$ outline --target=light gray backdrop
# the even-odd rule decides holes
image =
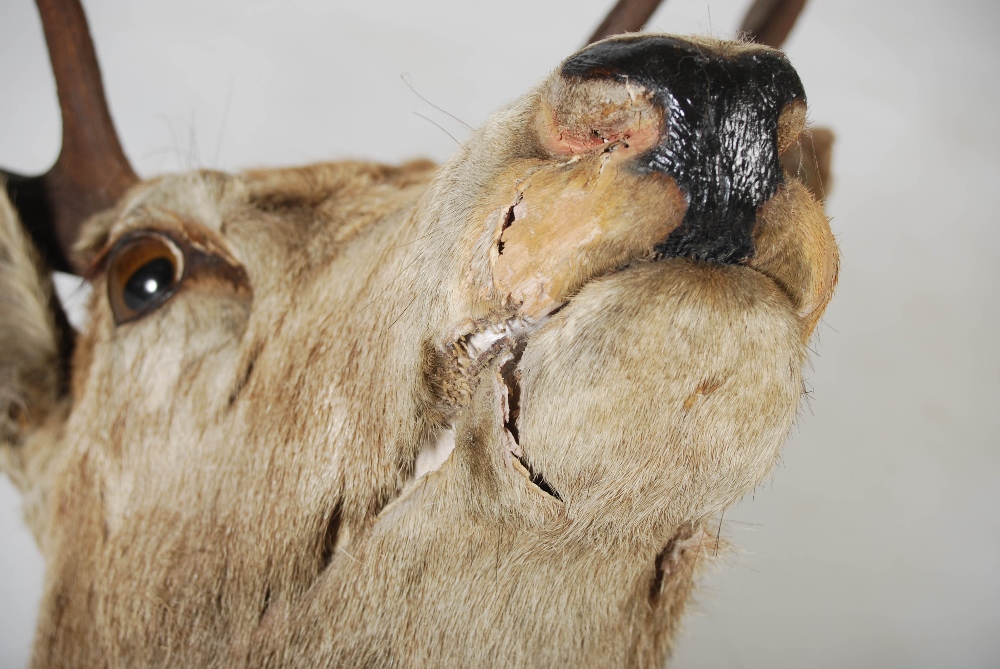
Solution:
[[[741,549],[705,581],[680,639],[675,667],[1000,667],[1000,460],[998,252],[1000,244],[999,6],[989,1],[879,3],[861,0],[811,0],[786,48],[810,96],[811,120],[837,131],[833,189],[827,206],[844,255],[840,287],[817,334],[808,380],[813,393],[769,483],[726,515],[722,532]],[[415,96],[400,79],[403,74],[422,95],[473,126],[538,81],[589,34],[613,0],[404,1],[361,2],[221,0],[89,0],[86,4],[114,116],[127,153],[142,176],[202,166],[230,169],[354,157],[393,161],[424,155],[443,161],[468,131]],[[0,165],[26,172],[46,170],[58,151],[59,120],[38,19],[29,0],[2,0],[0,12]],[[0,481],[0,668],[26,664],[43,573],[40,555],[20,523],[18,497],[6,479]],[[748,1],[667,0],[652,22],[656,30],[731,36]]]

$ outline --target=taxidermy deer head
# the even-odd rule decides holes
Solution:
[[[73,0],[39,0],[65,118],[63,152],[51,173],[34,179],[10,176],[6,187],[20,211],[0,197],[0,464],[24,494],[26,514],[48,566],[33,659],[35,667],[264,666],[661,666],[698,570],[717,547],[707,523],[766,477],[797,414],[806,344],[835,287],[838,257],[822,206],[785,160],[800,161],[807,101],[796,73],[782,53],[762,44],[635,34],[599,41],[566,59],[544,83],[496,114],[442,168],[420,161],[397,167],[351,162],[231,174],[204,170],[139,182],[123,157],[108,116],[82,10]],[[94,285],[86,331],[74,338],[55,302],[41,253],[50,265],[76,267]],[[769,4],[753,32],[780,31],[790,3]],[[609,30],[639,29],[656,2],[643,15]],[[611,23],[635,8],[623,2]]]

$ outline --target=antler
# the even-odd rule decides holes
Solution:
[[[744,19],[739,31],[754,42],[779,49],[792,29],[807,0],[755,0]]]
[[[619,0],[588,40],[588,44],[592,43],[613,35],[625,32],[636,32],[642,29],[645,24],[663,0]]]
[[[779,48],[788,36],[807,0],[755,0],[738,31],[757,43]],[[663,0],[619,0],[593,34],[588,40],[588,44],[619,33],[640,31]]]
[[[33,240],[52,268],[67,271],[78,271],[82,268],[73,267],[71,250],[81,224],[88,216],[112,205],[137,179],[121,148],[107,105],[99,68],[84,12],[79,0],[37,0],[56,83],[63,125],[62,146],[59,156],[52,168],[43,175],[31,177],[0,171],[6,178],[6,188]]]

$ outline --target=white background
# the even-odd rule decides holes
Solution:
[[[812,121],[835,129],[834,183],[827,207],[844,254],[840,287],[818,332],[808,378],[813,392],[771,481],[726,515],[723,533],[741,549],[706,580],[680,637],[674,667],[1000,667],[1000,328],[998,250],[1000,246],[999,7],[990,1],[879,3],[862,0],[812,0],[786,47],[809,95]],[[404,73],[422,95],[473,126],[541,78],[578,47],[612,4],[611,0],[397,1],[370,3],[324,1],[91,0],[86,3],[114,116],[127,153],[142,176],[202,166],[231,169],[352,157],[394,162],[419,155],[444,160],[455,147],[448,134],[413,112],[433,119],[460,141],[468,131],[417,98],[399,79]],[[58,152],[59,120],[38,19],[29,0],[1,0],[0,16],[0,164],[26,173],[46,170]],[[41,557],[20,522],[17,495],[0,479],[0,668],[26,664],[43,572]],[[668,0],[653,19],[654,29],[731,36],[748,2]]]

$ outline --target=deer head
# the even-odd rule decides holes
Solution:
[[[36,666],[472,666],[657,666],[662,663],[699,565],[716,546],[706,523],[763,480],[797,414],[805,347],[837,281],[837,251],[819,201],[780,160],[798,149],[805,130],[805,93],[784,55],[756,43],[631,34],[599,41],[565,60],[544,83],[492,117],[444,167],[418,162],[396,167],[354,162],[231,174],[201,171],[138,182],[124,163],[82,186],[109,201],[72,207],[66,221],[91,214],[82,229],[54,236],[76,240],[68,259],[94,284],[88,329],[73,342],[54,304],[45,274],[7,199],[0,200],[2,462],[25,496],[29,521],[49,564],[34,654]],[[73,179],[44,177],[39,182],[13,178],[8,188],[67,200],[49,184]],[[52,230],[49,220],[21,207],[28,228]],[[436,468],[422,466],[429,452],[443,448],[447,458]],[[87,36],[81,12],[70,30]],[[90,91],[100,90],[94,60]]]

